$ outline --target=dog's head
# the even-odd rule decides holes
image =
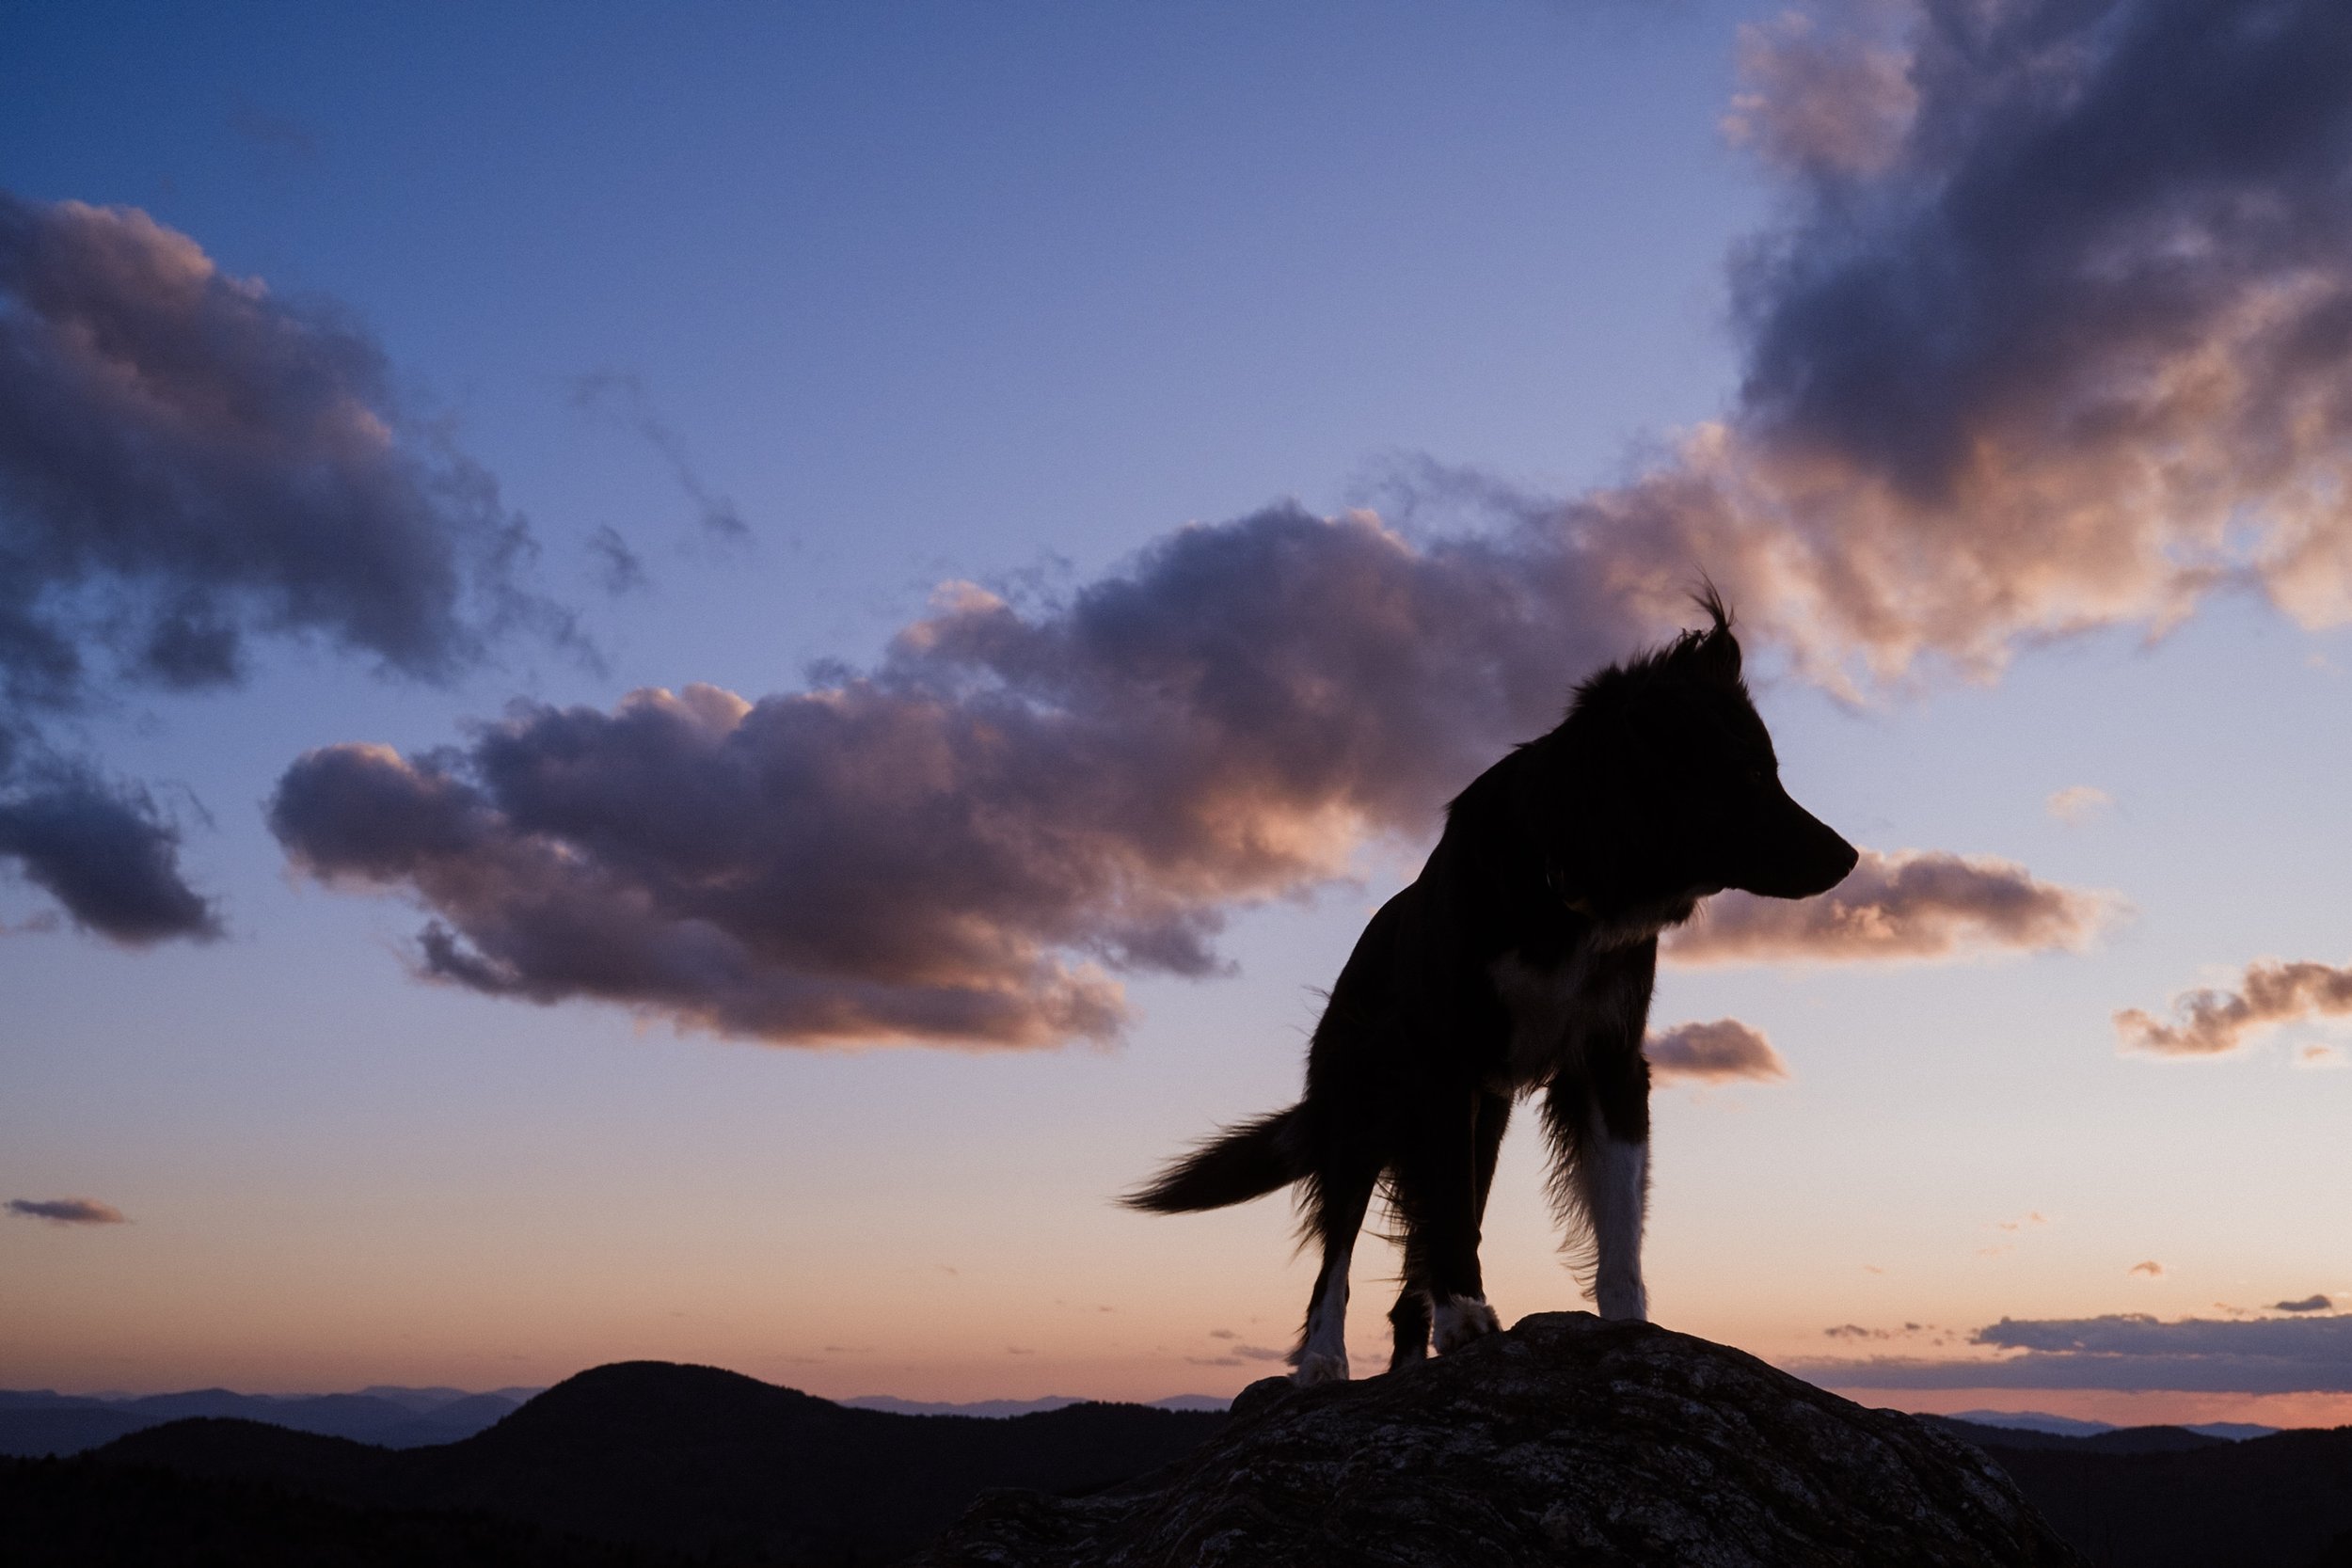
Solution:
[[[1781,784],[1772,742],[1745,686],[1729,611],[1711,587],[1698,598],[1713,623],[1647,655],[1600,672],[1580,687],[1566,721],[1538,746],[1550,751],[1540,814],[1552,819],[1547,852],[1563,897],[1606,919],[1661,906],[1687,917],[1690,898],[1730,888],[1779,898],[1806,897],[1832,889],[1855,866],[1858,853],[1846,840],[1794,801]]]

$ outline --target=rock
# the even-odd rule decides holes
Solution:
[[[1791,1565],[2081,1565],[1986,1455],[1898,1412],[1861,1408],[1728,1348],[1643,1323],[1608,1323],[1586,1313],[1543,1313],[1457,1352],[1382,1377],[1299,1389],[1273,1380],[1246,1390],[1227,1429],[1184,1461],[1108,1492],[1075,1499],[1009,1491],[988,1493],[914,1563],[926,1568],[1497,1568],[1672,1564],[1678,1568],[1788,1568]]]

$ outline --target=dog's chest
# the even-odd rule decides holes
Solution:
[[[1622,1006],[1605,965],[1596,963],[1591,947],[1580,946],[1549,964],[1532,964],[1517,953],[1506,954],[1490,964],[1488,974],[1510,1022],[1506,1072],[1512,1087],[1525,1086],[1547,1079],[1581,1052],[1583,1041],[1595,1025],[1604,1023]]]

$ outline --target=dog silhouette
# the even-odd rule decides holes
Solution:
[[[1552,1197],[1571,1233],[1590,1227],[1593,1295],[1603,1318],[1647,1317],[1640,1255],[1648,1180],[1648,1067],[1641,1053],[1654,984],[1658,933],[1691,917],[1700,898],[1729,888],[1792,900],[1828,891],[1857,863],[1854,847],[1790,799],[1779,781],[1773,745],[1746,689],[1729,611],[1711,587],[1696,598],[1712,624],[1587,678],[1557,728],[1515,749],[1450,802],[1440,840],[1416,880],[1386,903],[1360,935],[1311,1037],[1303,1098],[1294,1106],[1224,1131],[1123,1201],[1160,1213],[1214,1210],[1298,1184],[1305,1234],[1322,1246],[1322,1266],[1292,1360],[1301,1385],[1348,1377],[1343,1323],[1352,1250],[1375,1191],[1384,1191],[1401,1226],[1404,1260],[1391,1367],[1452,1350],[1497,1328],[1479,1268],[1480,1228],[1499,1148],[1518,1096],[1536,1092],[1554,1157]]]

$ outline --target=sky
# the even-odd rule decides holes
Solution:
[[[1702,572],[1731,598],[1791,793],[1866,851],[1846,886],[1803,907],[1722,896],[1666,945],[1649,1049],[1659,1078],[1647,1259],[1653,1315],[1874,1403],[2152,1419],[2352,1422],[2352,1193],[2351,876],[2352,14],[2321,0],[1867,0],[1800,9],[1713,0],[1312,5],[0,8],[0,1386],[76,1391],[535,1384],[630,1356],[710,1363],[835,1398],[1225,1395],[1279,1367],[1312,1280],[1280,1201],[1169,1220],[1113,1201],[1211,1129],[1291,1101],[1319,1000],[1371,911],[1413,876],[1454,791],[1557,717],[1578,679],[1686,626]],[[1502,1318],[1585,1305],[1544,1202],[1540,1141],[1522,1124],[1505,1146],[1483,1255]],[[1394,1260],[1359,1249],[1350,1342],[1374,1372]]]

